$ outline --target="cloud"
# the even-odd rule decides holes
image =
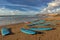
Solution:
[[[42,13],[59,13],[60,9],[60,0],[55,0],[53,1],[47,4],[49,5],[40,12]]]
[[[31,11],[26,11],[14,10],[9,9],[5,8],[0,8],[0,15],[33,15],[38,13],[38,11],[33,11],[29,10]]]

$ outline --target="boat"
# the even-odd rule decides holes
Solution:
[[[28,29],[22,28],[21,27],[20,31],[26,34],[36,34],[36,32]]]
[[[32,23],[44,23],[46,21],[44,20],[40,20],[36,21],[32,21]]]
[[[8,29],[9,28],[4,27],[1,29],[1,33],[3,37],[4,36],[10,33]]]
[[[45,20],[41,20],[38,22],[43,23],[45,22]]]
[[[40,26],[46,26],[51,25],[49,23],[46,23],[42,24],[37,24]]]
[[[43,26],[47,26],[51,24],[49,23],[45,23],[43,24],[37,23],[28,25],[29,26],[36,26],[34,25]]]
[[[40,24],[45,22],[45,20],[41,20],[37,22],[33,22],[32,24],[28,24],[28,26],[34,26],[39,24],[44,25],[48,25],[46,24]]]
[[[37,31],[43,31],[48,30],[52,30],[54,28],[30,28],[30,30]]]

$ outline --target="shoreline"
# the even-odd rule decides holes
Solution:
[[[44,33],[42,34],[30,35],[25,34],[20,31],[20,28],[24,27],[22,28],[28,28],[28,25],[27,27],[25,23],[22,23],[12,24],[10,25],[0,26],[0,31],[2,27],[12,28],[11,29],[11,30],[13,34],[5,36],[4,36],[3,40],[40,40],[38,39],[43,40],[60,40],[60,22],[54,22],[58,25],[56,26],[46,26],[49,27],[55,28],[55,30],[49,31],[40,31]],[[48,18],[46,18],[43,20],[49,21],[60,20],[60,16],[56,17],[49,18],[51,17]],[[2,35],[0,33],[0,40],[2,40]],[[37,27],[39,27],[38,25]],[[40,27],[42,27],[41,25]],[[43,27],[45,27],[44,25]]]

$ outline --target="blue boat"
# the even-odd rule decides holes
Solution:
[[[45,22],[45,20],[41,20],[37,22],[32,22],[34,23],[27,25],[30,26],[34,26]],[[41,25],[45,25],[47,24],[43,24]]]
[[[33,24],[35,24],[44,23],[46,21],[44,20],[40,20],[36,22],[33,22]]]
[[[37,33],[28,29],[22,28],[21,27],[20,31],[27,34],[35,34]]]
[[[52,23],[48,22],[47,23],[39,24],[38,23],[39,26],[43,26],[54,25]]]
[[[32,24],[27,25],[29,26],[34,26],[38,24],[39,23],[34,23]]]
[[[51,25],[49,23],[45,23],[43,24],[37,24],[41,26],[46,26]]]
[[[44,23],[46,21],[44,20],[40,20],[36,22],[34,21],[31,23]]]
[[[10,33],[8,29],[9,28],[5,28],[5,27],[1,29],[1,33],[3,37],[4,36]]]
[[[54,28],[30,28],[30,30],[37,31],[43,31],[48,30],[52,30]]]
[[[45,20],[41,20],[37,22],[44,23],[45,21]]]

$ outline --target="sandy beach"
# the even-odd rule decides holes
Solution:
[[[25,28],[29,28],[26,23],[21,23],[8,25],[2,26],[0,26],[0,31],[2,27],[12,28],[11,29],[12,33],[9,35],[7,35],[3,37],[2,36],[0,33],[0,40],[60,40],[60,22],[54,22],[53,21],[53,25],[55,23],[57,25],[55,26],[44,26],[42,27],[47,27],[56,28],[54,30],[48,31],[41,31],[42,33],[34,35],[30,35],[22,33],[20,30],[20,28],[24,27]],[[58,17],[52,17],[46,18],[43,20],[49,21],[60,20],[60,16],[56,16]],[[42,26],[38,26],[36,27],[40,27]]]

